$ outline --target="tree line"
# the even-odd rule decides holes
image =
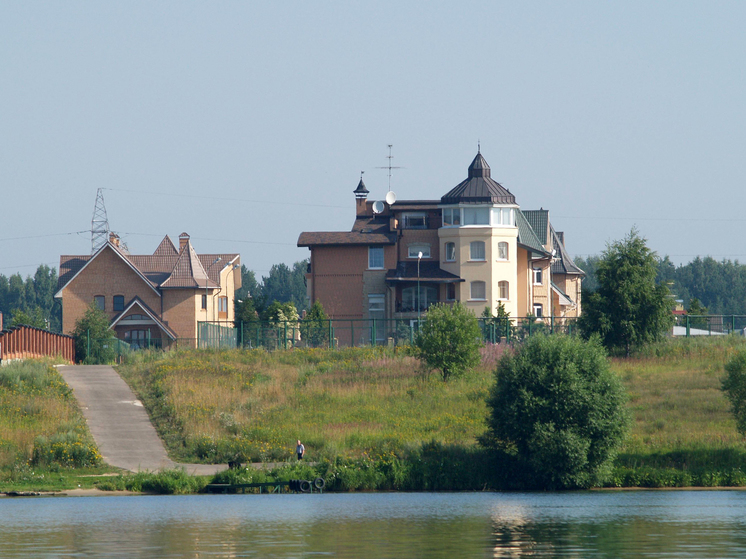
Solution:
[[[19,273],[14,274],[9,277],[0,274],[0,311],[3,315],[4,327],[23,324],[40,328],[48,328],[56,332],[61,331],[61,304],[54,299],[58,281],[57,270],[46,265],[40,265],[33,276],[27,276],[25,280]]]
[[[656,283],[667,285],[674,298],[682,300],[685,308],[695,314],[746,315],[746,265],[726,259],[718,261],[711,257],[698,257],[689,263],[677,266],[670,260],[669,256],[657,259]],[[598,291],[598,281],[597,272],[601,257],[593,255],[586,258],[578,257],[573,260],[587,275],[583,282],[583,288],[587,293]]]

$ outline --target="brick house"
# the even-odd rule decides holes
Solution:
[[[119,238],[112,233],[108,242],[92,255],[78,256],[61,256],[58,287],[55,298],[61,299],[63,332],[70,333],[92,302],[109,315],[111,328],[119,338],[135,345],[152,344],[165,346],[177,339],[195,340],[197,336],[197,323],[201,321],[231,322],[234,316],[234,291],[241,287],[240,258],[239,254],[196,254],[187,233],[179,235],[179,250],[166,235],[152,255],[131,255],[120,246]]]
[[[356,217],[350,232],[301,232],[297,245],[311,250],[307,283],[310,302],[320,301],[329,316],[335,319],[416,319],[431,303],[460,301],[479,316],[487,306],[494,312],[499,304],[503,304],[512,317],[578,317],[581,309],[581,284],[584,273],[572,261],[564,246],[564,235],[553,228],[547,210],[522,211],[512,193],[491,178],[490,167],[479,152],[469,167],[466,179],[436,200],[397,200],[389,195],[387,202],[367,201],[369,192],[361,179],[355,191]]]

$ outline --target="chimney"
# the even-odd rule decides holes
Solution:
[[[190,237],[186,232],[182,232],[179,236],[179,252],[181,252],[186,245],[190,238]]]
[[[111,232],[109,236],[109,242],[113,245],[118,248],[120,247],[120,237],[115,233]]]
[[[361,216],[367,214],[367,197],[369,193],[363,181],[361,173],[361,177],[357,187],[354,191],[356,202],[356,216]]]

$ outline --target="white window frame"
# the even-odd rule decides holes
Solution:
[[[486,301],[486,282],[479,280],[470,282],[470,301]],[[475,293],[475,287],[479,287],[480,285],[482,289],[482,293]]]
[[[456,262],[456,242],[446,242],[444,246],[444,262]],[[449,258],[449,244],[452,248],[453,254]]]
[[[413,244],[408,246],[408,258],[413,259],[411,258],[417,259],[420,251],[422,254],[422,258],[431,258],[431,248],[429,244]]]
[[[543,318],[543,305],[540,303],[534,303],[533,305],[533,309],[534,315],[536,318]]]
[[[536,285],[543,285],[543,269],[540,267],[535,267],[532,269],[533,279],[533,284]]]
[[[509,283],[506,279],[502,281],[498,282],[498,289],[499,295],[498,300],[503,301],[508,301],[510,296],[509,289]]]
[[[442,211],[442,221],[444,227],[459,227],[461,224],[461,208],[458,207],[454,208],[444,208]]]
[[[506,241],[498,242],[498,251],[497,249],[498,256],[497,260],[502,261],[509,261],[510,251],[509,243],[505,242]],[[503,247],[505,255],[503,258],[501,254]]]
[[[368,294],[368,308],[369,312],[385,312],[385,294]]]
[[[385,260],[384,247],[378,246],[368,246],[368,269],[375,270],[381,270],[385,269]],[[375,265],[373,264],[378,264],[378,255],[380,255],[380,266]]]
[[[475,262],[481,262],[486,261],[486,243],[483,241],[471,241],[469,248],[469,260]],[[482,253],[482,257],[475,257],[475,247],[480,245],[481,243]]]
[[[491,217],[490,216],[491,212],[489,207],[478,206],[474,207],[463,208],[463,221],[462,219],[463,226],[468,226],[481,227],[490,226]],[[472,215],[474,219],[474,223],[468,223]],[[482,221],[477,220],[478,216],[482,218]],[[486,222],[484,219],[486,216]]]

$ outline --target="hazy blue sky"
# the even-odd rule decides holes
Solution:
[[[572,255],[595,254],[636,226],[658,253],[686,263],[698,255],[746,260],[744,203],[746,2],[695,2],[208,2],[0,2],[0,274],[32,274],[40,263],[58,266],[60,254],[88,254],[96,188],[103,188],[111,228],[120,233],[133,253],[152,253],[162,237],[188,231],[198,252],[240,252],[243,264],[265,276],[273,263],[298,261],[310,253],[295,246],[301,231],[348,230],[354,218],[353,191],[363,170],[372,199],[383,199],[387,186],[387,144],[393,144],[395,170],[391,187],[401,199],[437,199],[465,178],[479,141],[494,178],[512,191],[523,209],[546,208]]]

